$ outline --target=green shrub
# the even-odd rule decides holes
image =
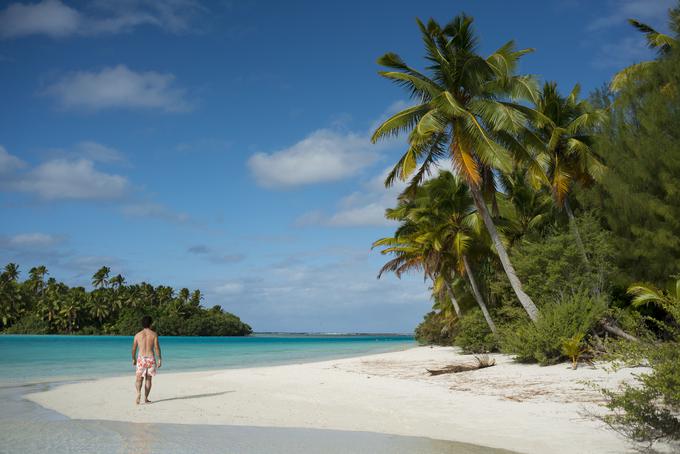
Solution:
[[[48,321],[44,320],[37,314],[28,314],[19,319],[15,324],[3,331],[8,334],[51,334],[53,331]]]
[[[609,232],[603,230],[595,216],[590,213],[582,213],[576,220],[589,260],[588,265],[584,262],[582,254],[574,239],[573,231],[566,225],[553,227],[542,237],[528,238],[518,243],[510,252],[513,264],[527,294],[529,294],[539,307],[559,299],[565,295],[587,291],[598,294],[606,294],[609,290],[609,277],[616,272],[615,261],[616,251]],[[499,271],[489,283],[491,292],[501,305],[519,305],[504,273]]]
[[[536,323],[525,321],[504,326],[501,330],[500,337],[500,346],[502,352],[515,355],[516,360],[523,362],[537,362],[542,365],[554,364],[565,359],[563,348],[564,341],[574,338],[579,335],[586,336],[605,313],[607,309],[607,304],[603,299],[589,297],[585,292],[580,292],[543,307]]]
[[[661,344],[647,344],[643,355],[652,369],[651,373],[637,375],[635,384],[623,384],[619,390],[602,390],[606,400],[606,407],[612,412],[602,418],[611,427],[633,441],[650,444],[656,441],[675,443],[675,447],[679,448],[680,434],[680,345],[676,342],[668,342]],[[636,358],[640,352],[636,349],[633,353]]]
[[[453,329],[450,323],[445,320],[442,315],[434,311],[432,311],[425,315],[423,321],[415,328],[415,337],[417,342],[422,345],[443,345],[450,346],[453,342]]]
[[[492,351],[497,350],[497,342],[496,338],[490,330],[480,309],[475,308],[464,315],[461,319],[458,326],[458,332],[454,340],[454,344],[462,349],[466,353],[486,353]]]

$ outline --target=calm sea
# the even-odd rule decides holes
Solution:
[[[160,337],[163,356],[163,366],[161,372],[173,372],[286,364],[338,358],[399,350],[414,346],[415,342],[412,336],[396,335],[256,335],[245,337]],[[131,357],[132,337],[120,336],[22,336],[6,335],[0,337],[0,386],[10,384],[48,382],[126,374],[132,372]]]
[[[96,336],[0,336],[0,454],[77,453],[119,454],[134,453],[184,454],[188,452],[253,454],[262,453],[296,454],[300,453],[443,454],[497,454],[510,452],[471,445],[413,437],[403,437],[383,434],[307,429],[156,424],[139,424],[119,422],[72,420],[24,399],[23,395],[57,386],[61,382],[133,373],[130,356],[132,337]],[[416,345],[411,336],[386,335],[323,336],[319,335],[257,335],[240,338],[192,337],[161,337],[164,364],[161,372],[173,372],[297,363],[400,350]]]

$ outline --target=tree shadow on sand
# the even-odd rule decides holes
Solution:
[[[212,397],[226,394],[236,392],[234,391],[225,391],[223,392],[209,393],[192,395],[167,398],[163,399],[153,400],[152,403],[157,403],[178,400],[197,399],[201,398]]]

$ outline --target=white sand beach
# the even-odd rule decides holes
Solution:
[[[620,437],[588,414],[599,411],[600,394],[591,385],[614,387],[642,369],[625,369],[609,374],[605,370],[584,365],[573,371],[567,364],[543,367],[515,363],[506,355],[491,355],[497,361],[497,366],[468,372],[431,376],[425,370],[474,359],[448,347],[419,347],[397,352],[304,364],[186,373],[164,374],[162,368],[155,380],[150,405],[134,405],[133,375],[62,385],[47,391],[28,395],[28,399],[71,418],[136,422],[316,428],[376,432],[464,442],[527,453],[631,453],[630,446]]]

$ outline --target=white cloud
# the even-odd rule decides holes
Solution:
[[[36,3],[12,3],[0,13],[0,37],[7,39],[33,35],[46,35],[53,38],[59,38],[75,35],[91,35],[112,34],[129,32],[140,26],[154,26],[176,34],[190,30],[191,20],[198,14],[205,11],[199,2],[192,0],[174,0],[156,1],[134,0],[98,0],[87,2],[80,11],[66,5],[61,0],[43,0]]]
[[[108,174],[96,170],[92,161],[84,159],[74,160],[56,159],[42,163],[27,173],[20,176],[10,183],[10,188],[20,191],[34,194],[44,199],[52,200],[59,199],[114,199],[122,196],[127,190],[129,185],[127,179],[119,175]]]
[[[300,216],[296,221],[296,225],[300,226],[311,225],[321,225],[333,227],[368,227],[393,226],[396,222],[385,219],[384,214],[386,209],[396,206],[398,196],[407,187],[407,182],[397,180],[391,187],[385,189],[384,182],[392,167],[386,169],[363,184],[363,190],[354,192],[345,197],[339,202],[337,211],[331,215],[327,215],[320,211],[311,211]],[[426,178],[436,177],[440,169],[451,170],[451,160],[443,159],[432,168],[432,174]]]
[[[40,249],[48,248],[60,243],[63,242],[63,237],[60,237],[43,233],[24,233],[11,236],[0,236],[0,247],[15,250]]]
[[[151,202],[141,202],[124,205],[121,209],[122,213],[128,216],[135,217],[155,218],[175,223],[186,223],[191,221],[191,217],[185,213],[178,213],[163,205]]]
[[[77,144],[75,148],[77,154],[82,157],[93,161],[106,163],[127,161],[122,153],[116,149],[93,141],[84,141]]]
[[[8,153],[4,147],[0,145],[0,175],[6,174],[18,169],[25,167],[26,165],[22,160]]]
[[[343,134],[326,129],[322,129],[314,132],[302,140],[288,148],[271,153],[257,153],[250,158],[248,162],[249,167],[259,185],[266,187],[290,187],[317,183],[337,181],[354,175],[375,161],[378,156],[376,149],[371,144],[367,137],[352,133]]]
[[[220,285],[214,288],[214,292],[220,295],[228,296],[242,293],[245,287],[243,283],[235,281],[227,282]]]
[[[65,5],[58,0],[45,0],[38,3],[31,4],[13,3],[0,13],[0,37],[11,38],[39,34],[43,34],[53,37],[62,37],[76,33],[80,29],[82,19],[80,14],[75,10]]]
[[[105,68],[98,72],[79,71],[67,74],[46,89],[44,93],[57,99],[63,108],[70,109],[100,110],[107,108],[155,108],[170,112],[177,112],[189,110],[190,106],[186,100],[182,89],[174,87],[174,81],[175,77],[171,74],[164,74],[152,71],[135,72],[124,65]]]
[[[643,22],[653,22],[652,26],[656,27],[660,25],[665,25],[668,19],[668,10],[676,4],[676,0],[614,0],[609,2],[612,12],[611,14],[603,16],[591,22],[588,26],[588,30],[600,30],[616,26],[627,25],[627,19],[631,18],[639,20]]]

